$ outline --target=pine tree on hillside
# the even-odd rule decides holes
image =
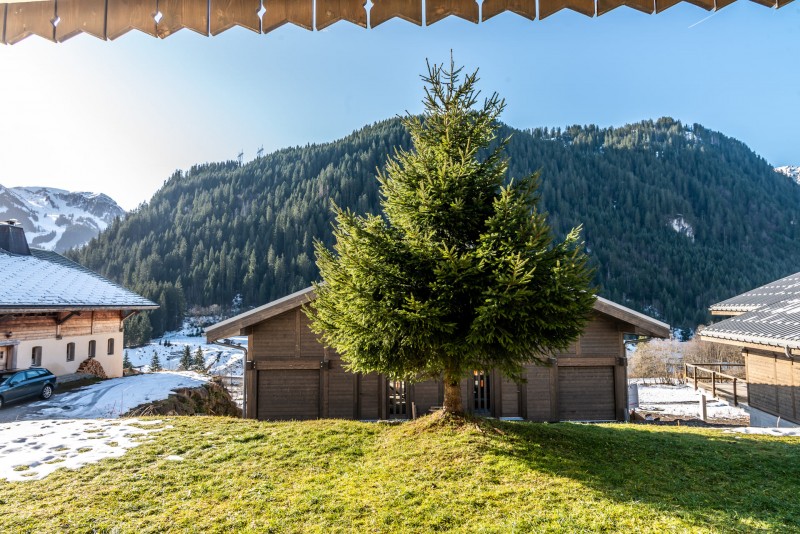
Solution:
[[[205,372],[205,360],[202,348],[198,346],[194,356],[192,369],[195,371],[202,373]]]
[[[393,378],[411,381],[440,376],[444,379],[444,410],[450,413],[463,413],[460,380],[474,370],[498,369],[510,377],[521,378],[524,363],[567,346],[584,328],[595,299],[578,229],[572,229],[562,243],[554,243],[544,216],[536,210],[538,174],[505,184],[508,165],[504,152],[507,141],[497,143],[498,117],[505,105],[495,93],[478,107],[477,72],[460,79],[460,71],[451,63],[450,69],[429,65],[424,116],[405,119],[415,149],[409,151],[400,150],[379,176],[385,218],[378,215],[360,216],[337,207],[334,252],[317,242],[317,261],[324,284],[315,284],[317,297],[306,310],[315,331],[346,360],[353,372],[379,372]]]
[[[129,358],[128,351],[124,351],[123,365],[123,369],[125,369],[129,370],[133,368],[132,364]]]
[[[157,372],[162,370],[162,367],[160,359],[157,351],[154,351],[153,354],[150,365],[150,368],[151,372]]]
[[[188,345],[186,345],[183,351],[180,362],[180,370],[191,370],[193,361],[192,362],[192,357],[190,349]]]

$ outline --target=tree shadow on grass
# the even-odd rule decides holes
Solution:
[[[655,429],[632,425],[551,424],[498,422],[494,423],[507,439],[488,439],[488,452],[522,462],[527,468],[576,480],[618,502],[639,502],[657,510],[678,515],[699,527],[730,531],[751,531],[800,532],[800,440],[778,440],[717,431],[680,432],[662,427]]]

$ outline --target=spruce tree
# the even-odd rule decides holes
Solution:
[[[554,242],[544,215],[536,210],[538,173],[506,183],[508,162],[503,153],[509,139],[497,140],[498,117],[506,104],[495,93],[478,106],[477,71],[464,77],[451,61],[450,69],[428,64],[423,117],[410,116],[403,121],[412,138],[413,150],[398,150],[378,177],[385,216],[361,216],[335,206],[334,249],[316,243],[317,262],[323,283],[315,285],[317,299],[306,309],[314,331],[341,354],[353,372],[380,372],[392,378],[412,381],[441,376],[444,381],[444,411],[462,413],[460,382],[472,370],[497,369],[512,378],[521,379],[524,364],[565,347],[583,331],[595,298],[577,227],[561,243]]]
[[[192,369],[192,357],[190,349],[188,345],[185,345],[181,358],[180,363],[180,368],[187,371]]]
[[[198,346],[194,356],[193,366],[193,370],[200,372],[205,372],[205,359],[203,353],[202,348]]]
[[[157,351],[154,351],[153,354],[150,365],[150,368],[151,372],[157,372],[162,370],[162,368],[159,356]]]
[[[123,369],[127,369],[129,370],[133,368],[132,364],[129,358],[128,351],[124,351],[123,365]]]

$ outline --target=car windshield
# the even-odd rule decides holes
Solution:
[[[14,374],[2,374],[4,375],[0,375],[0,385],[2,385]]]

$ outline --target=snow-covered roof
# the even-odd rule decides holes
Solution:
[[[724,320],[705,328],[701,333],[702,337],[712,341],[718,340],[779,347],[781,348],[800,349],[800,297],[785,300]]]
[[[800,272],[796,273],[712,305],[710,309],[713,314],[722,315],[731,315],[748,312],[792,298],[800,298]]]
[[[246,328],[253,325],[312,301],[316,297],[313,286],[302,290],[206,328],[207,340],[212,341],[233,336],[243,335]],[[657,337],[669,337],[670,331],[669,325],[616,303],[598,296],[593,307],[595,311],[635,326],[633,333]]]
[[[159,305],[110,281],[96,273],[54,252],[35,249],[31,249],[31,255],[23,255],[13,254],[0,249],[0,269],[3,273],[0,279],[0,312],[10,313],[57,311],[81,309],[86,310],[110,310],[121,309],[132,310],[155,309]]]

